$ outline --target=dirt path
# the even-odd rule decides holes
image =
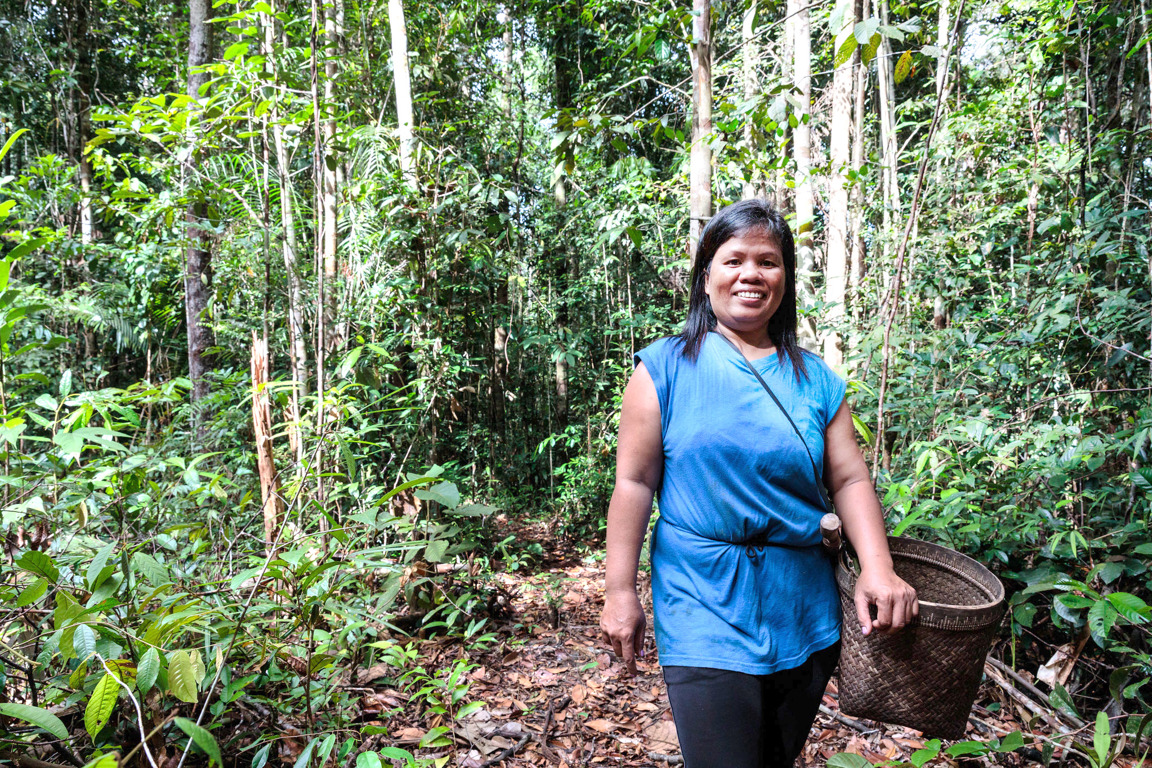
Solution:
[[[448,669],[463,656],[471,666],[467,673],[468,691],[460,703],[479,700],[485,704],[471,716],[458,720],[451,734],[454,744],[431,749],[415,749],[431,728],[451,726],[450,718],[442,714],[411,721],[415,707],[404,705],[410,694],[386,688],[375,695],[398,714],[388,720],[389,734],[379,743],[411,749],[422,757],[449,758],[445,764],[471,768],[494,765],[573,767],[598,765],[661,767],[680,763],[676,736],[649,626],[644,659],[638,662],[640,674],[633,678],[601,645],[598,626],[603,586],[603,563],[594,558],[580,559],[572,553],[551,551],[535,572],[500,574],[495,579],[510,598],[510,616],[494,628],[502,641],[485,650],[466,650],[458,643],[424,642],[419,661],[428,668]],[[824,708],[813,727],[800,761],[806,766],[822,766],[836,753],[851,752],[873,763],[908,760],[927,740],[917,731],[843,717],[838,712],[835,678],[824,698]],[[1016,720],[1009,702],[998,700],[999,688],[984,688],[967,738],[983,741],[1021,729],[1030,744],[1029,730]],[[1022,765],[1039,755],[1028,751],[996,756],[999,765]],[[941,756],[933,765],[957,764]],[[989,764],[985,757],[975,764]]]

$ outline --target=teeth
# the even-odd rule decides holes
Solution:
[[[745,298],[756,299],[763,298],[764,294],[756,292],[742,291],[735,294],[739,297]]]

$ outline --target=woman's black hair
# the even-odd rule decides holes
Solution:
[[[796,256],[793,235],[782,214],[767,201],[750,198],[725,207],[710,220],[701,234],[691,275],[688,315],[682,332],[678,337],[683,344],[682,354],[693,361],[697,359],[707,333],[715,329],[717,322],[705,289],[705,282],[713,257],[721,246],[731,238],[751,234],[763,234],[777,242],[782,252],[785,275],[785,291],[780,305],[770,319],[767,328],[769,337],[777,349],[777,354],[782,363],[786,355],[791,362],[798,380],[807,376],[803,350],[797,340]]]

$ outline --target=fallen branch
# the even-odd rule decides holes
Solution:
[[[998,670],[1012,678],[1022,688],[1042,703],[1049,700],[1048,696],[1010,667],[997,659],[990,656],[986,660]],[[1063,718],[1077,729],[1085,727],[1086,723],[1079,718],[1074,716],[1069,713],[1057,710],[1055,714]]]
[[[493,758],[481,764],[481,768],[489,768],[499,763],[513,755],[525,746],[532,736],[526,732],[517,743],[507,748]]]
[[[682,755],[670,755],[654,752],[648,752],[647,756],[655,762],[663,762],[669,765],[681,765],[684,761]]]
[[[15,763],[20,768],[70,768],[62,764],[44,761],[27,755],[18,755],[8,752],[0,752],[0,760],[9,760]]]
[[[819,705],[819,711],[837,722],[861,733],[870,733],[875,731],[876,729],[868,727],[856,720],[831,709],[822,703]]]
[[[1033,700],[1002,677],[995,667],[985,664],[985,672],[989,678],[995,682],[1015,701],[1034,716],[1040,717],[1054,730],[1064,734],[1070,733],[1070,729],[1060,722],[1057,716],[1041,704]]]

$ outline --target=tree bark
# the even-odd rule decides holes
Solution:
[[[830,131],[830,157],[829,202],[828,207],[825,299],[829,306],[827,317],[830,329],[824,339],[823,352],[826,363],[835,368],[842,368],[844,360],[843,340],[839,328],[845,316],[846,288],[849,256],[848,249],[848,180],[845,172],[851,161],[851,102],[853,78],[853,57],[848,57],[835,68],[833,77],[832,108]],[[852,0],[839,0],[844,25],[833,38],[833,51],[838,51],[845,42],[851,38],[855,22]]]
[[[741,52],[744,99],[750,101],[760,93],[760,87],[756,69],[759,59],[759,51],[755,34],[755,22],[757,10],[757,0],[752,0],[742,20],[742,41]],[[745,172],[749,175],[743,183],[742,194],[743,199],[757,198],[764,194],[764,187],[760,165],[762,156],[760,134],[751,117],[751,113],[747,113],[747,118],[744,127],[744,140],[749,159],[748,167]]]
[[[324,296],[325,355],[333,354],[343,346],[343,335],[337,317],[338,279],[337,249],[338,221],[337,195],[338,191],[338,164],[336,156],[336,140],[337,124],[333,112],[335,108],[335,88],[339,55],[339,36],[337,31],[336,8],[332,1],[324,3],[324,77],[322,110],[324,118],[322,128],[323,139],[321,172],[322,184],[322,210],[321,253],[326,289]]]
[[[206,321],[205,313],[210,296],[211,264],[210,233],[207,228],[206,205],[194,191],[185,212],[186,235],[185,268],[184,281],[189,377],[192,383],[191,400],[194,405],[200,404],[208,394],[207,372],[211,369],[207,352],[214,342],[212,332]],[[189,37],[187,95],[195,100],[199,98],[201,88],[208,82],[209,74],[200,69],[212,60],[212,29],[208,22],[211,0],[189,0]],[[200,158],[200,152],[192,151],[184,170],[185,190],[194,186],[195,167]],[[204,414],[196,407],[195,414],[197,433],[201,439],[204,435]]]
[[[811,31],[809,11],[803,0],[797,0],[793,45],[793,66],[794,84],[801,106],[794,131],[795,181],[795,220],[797,255],[797,283],[798,303],[801,310],[812,307],[815,300],[813,280],[815,272],[815,255],[812,235],[814,212],[814,194],[811,173],[812,140],[809,119],[811,106]],[[798,335],[801,345],[813,351],[819,346],[813,318],[802,316],[798,325]]]
[[[284,516],[284,505],[280,490],[280,481],[273,457],[273,442],[271,406],[267,388],[269,377],[268,343],[266,338],[259,338],[253,331],[250,367],[252,390],[252,411],[258,471],[261,489],[264,530],[266,551],[270,553],[279,526]]]
[[[850,216],[851,260],[849,276],[849,302],[854,319],[858,313],[859,302],[854,302],[865,274],[866,245],[863,234],[864,194],[862,185],[858,182],[853,185],[850,196]],[[863,63],[859,46],[853,54],[854,82],[854,98],[851,167],[858,175],[863,168],[865,147],[864,120],[867,94],[868,66]],[[869,18],[870,6],[869,0],[856,0],[856,17],[863,20]]]
[[[890,232],[895,216],[899,213],[901,206],[898,178],[898,148],[895,124],[895,102],[893,54],[889,37],[882,36],[877,59],[878,91],[878,108],[880,120],[880,134],[884,206],[882,210],[882,221],[885,232]],[[888,9],[887,0],[879,0],[880,15],[883,24],[888,24]]]
[[[796,22],[795,17],[800,5],[800,0],[787,0],[786,5],[783,38],[781,42],[781,77],[786,82],[795,83],[794,70],[794,43]],[[781,156],[776,173],[775,184],[775,206],[782,211],[788,209],[789,187],[790,177],[787,163],[790,141],[790,128],[788,121],[783,121],[780,126],[785,135],[779,142],[781,149]]]
[[[389,0],[388,6],[396,101],[399,144],[399,160],[402,177],[407,185],[414,189],[417,185],[415,165],[414,115],[412,97],[410,72],[408,60],[408,44],[403,6],[401,0]]]
[[[270,124],[276,158],[279,184],[280,215],[282,231],[282,252],[288,292],[286,313],[288,336],[290,372],[293,384],[288,403],[289,437],[290,448],[297,459],[297,466],[303,466],[303,450],[298,427],[301,418],[300,399],[308,390],[307,349],[301,281],[299,270],[297,237],[295,225],[290,163],[280,114],[279,97],[273,96]],[[278,62],[275,51],[276,31],[276,0],[270,0],[271,13],[265,15],[265,52],[271,83],[278,83]]]
[[[712,175],[709,139],[712,129],[712,105],[710,0],[693,0],[693,30],[690,52],[693,92],[692,143],[690,153],[690,202],[689,251],[690,259],[694,259],[701,231],[712,214],[712,198],[711,187]]]

